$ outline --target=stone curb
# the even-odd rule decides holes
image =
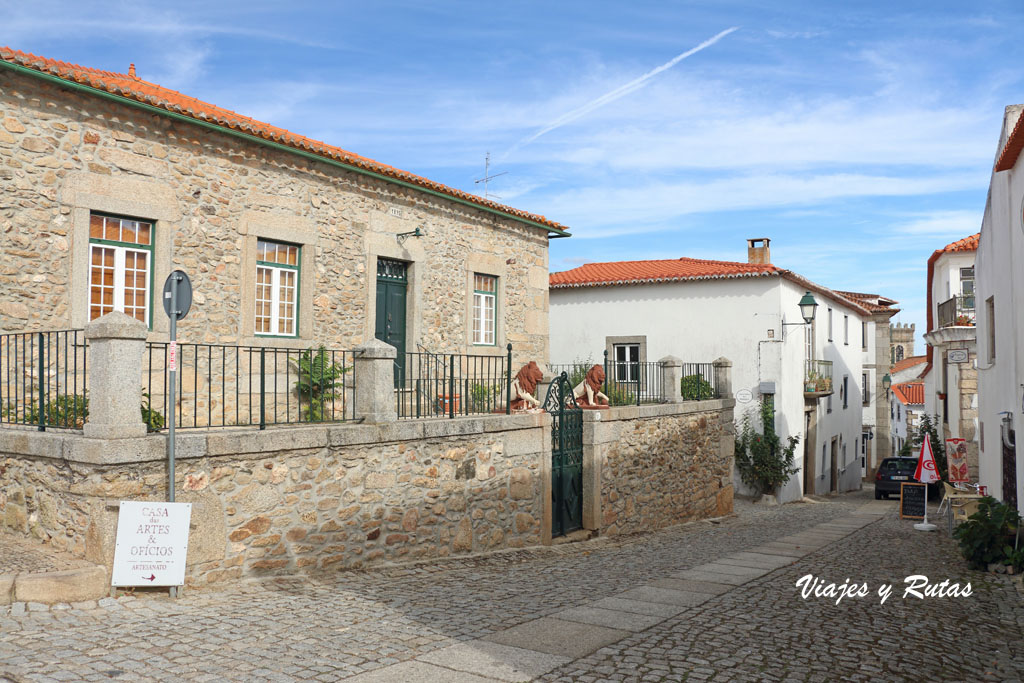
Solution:
[[[0,605],[11,605],[15,603],[34,603],[50,605],[61,603],[80,602],[102,598],[110,592],[107,571],[103,566],[93,566],[53,572],[25,573],[0,575]]]

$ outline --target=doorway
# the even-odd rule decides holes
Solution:
[[[408,270],[408,264],[400,261],[378,258],[377,271],[375,337],[380,340],[395,347],[397,351],[394,380],[396,388],[404,386],[405,376],[406,326],[406,313]]]

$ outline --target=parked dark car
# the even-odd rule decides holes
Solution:
[[[916,458],[893,457],[883,459],[877,470],[875,481],[875,499],[887,498],[891,494],[900,495],[901,484],[917,482],[914,478],[918,462]]]

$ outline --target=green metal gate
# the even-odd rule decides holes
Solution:
[[[557,537],[582,528],[583,483],[582,479],[583,459],[582,427],[583,423],[582,410],[577,404],[566,372],[562,372],[550,385],[543,406],[552,417],[552,536]]]

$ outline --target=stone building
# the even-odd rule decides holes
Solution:
[[[890,325],[890,337],[891,341],[890,358],[890,363],[895,364],[914,355],[914,344],[915,324],[912,323],[908,324],[896,323]]]
[[[307,348],[316,343],[347,350],[376,336],[402,350],[504,356],[506,344],[513,343],[517,358],[547,362],[547,281],[548,237],[568,235],[564,227],[541,216],[523,212],[206,103],[128,74],[81,67],[0,47],[0,332],[78,327],[114,309],[146,322],[152,339],[167,339],[168,322],[156,297],[168,273],[180,268],[191,277],[195,294],[193,310],[178,329],[180,339],[201,343]]]

